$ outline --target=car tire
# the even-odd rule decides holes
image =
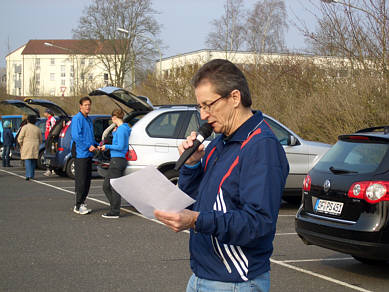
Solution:
[[[366,258],[358,256],[353,255],[352,254],[353,258],[362,263],[370,265],[379,265],[384,264],[389,261],[384,259],[383,260],[373,259]]]
[[[177,185],[179,176],[179,172],[174,170],[175,169],[170,169],[162,173],[168,178],[168,179],[176,185]]]
[[[45,170],[46,168],[44,154],[44,150],[43,150],[39,152],[37,162],[37,168],[41,170]]]
[[[66,166],[66,175],[70,178],[74,179],[75,177],[75,160],[74,158],[70,158]]]

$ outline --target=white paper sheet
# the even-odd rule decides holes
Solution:
[[[146,217],[151,218],[155,218],[153,213],[154,209],[173,212],[179,212],[195,202],[194,200],[183,192],[175,185],[171,182],[158,170],[153,166],[148,166],[143,169],[131,174],[118,178],[110,180],[112,187],[127,201]]]

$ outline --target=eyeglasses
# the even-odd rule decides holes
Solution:
[[[226,96],[222,96],[212,102],[208,104],[200,105],[199,104],[195,106],[198,111],[204,110],[205,112],[209,113],[211,110],[212,105],[213,105],[218,101],[229,96],[229,94]]]

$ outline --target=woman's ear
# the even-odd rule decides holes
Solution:
[[[241,102],[241,94],[239,90],[236,89],[231,92],[231,97],[233,101],[233,105],[235,108],[239,107],[239,106]]]

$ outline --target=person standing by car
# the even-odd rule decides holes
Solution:
[[[270,291],[270,257],[272,253],[277,219],[283,190],[289,170],[289,166],[284,150],[269,126],[263,119],[262,113],[258,110],[254,115],[250,107],[252,103],[247,81],[242,72],[232,63],[226,60],[217,59],[209,62],[199,69],[193,79],[196,97],[201,118],[208,121],[215,133],[222,133],[205,148],[203,143],[181,169],[178,184],[181,189],[196,200],[191,210],[185,209],[180,212],[167,212],[159,210],[154,211],[155,217],[176,232],[190,228],[190,261],[193,274],[188,283],[187,291]],[[179,147],[180,153],[192,146],[197,134],[193,132]]]
[[[71,147],[72,151],[72,155],[75,159],[75,181],[76,203],[73,210],[75,213],[83,215],[90,213],[92,210],[87,208],[85,202],[90,188],[92,173],[92,161],[93,153],[96,149],[97,144],[95,140],[92,120],[88,116],[91,109],[91,99],[87,96],[81,98],[79,102],[81,111],[72,118],[71,127],[71,132],[72,142]]]
[[[44,115],[46,118],[46,124],[44,136],[45,136],[45,141],[49,140],[48,139],[49,133],[56,123],[56,121],[54,117],[52,112],[48,109],[46,109],[44,113]],[[50,176],[55,174],[53,169],[48,164],[46,172],[43,174],[46,176]]]
[[[2,163],[3,167],[11,167],[10,162],[10,152],[15,142],[15,141],[11,128],[11,124],[9,121],[5,121],[3,125],[3,146],[2,159]]]
[[[110,150],[111,157],[108,171],[105,177],[103,185],[103,189],[106,196],[110,203],[110,211],[107,213],[102,215],[102,217],[107,218],[119,218],[120,213],[121,197],[112,187],[110,183],[110,178],[117,178],[123,176],[125,170],[127,165],[127,161],[125,158],[125,156],[128,151],[128,145],[131,129],[128,124],[123,122],[124,112],[120,109],[115,109],[112,113],[112,121],[117,127],[113,133],[113,140],[111,145],[109,144],[99,146],[99,149],[103,151],[106,150]]]
[[[42,142],[42,135],[40,129],[35,125],[36,121],[36,116],[30,114],[27,118],[27,124],[22,127],[17,139],[21,149],[20,153],[21,155],[21,159],[25,161],[26,176],[26,180],[32,179],[34,178],[35,170],[39,153],[39,146]]]

